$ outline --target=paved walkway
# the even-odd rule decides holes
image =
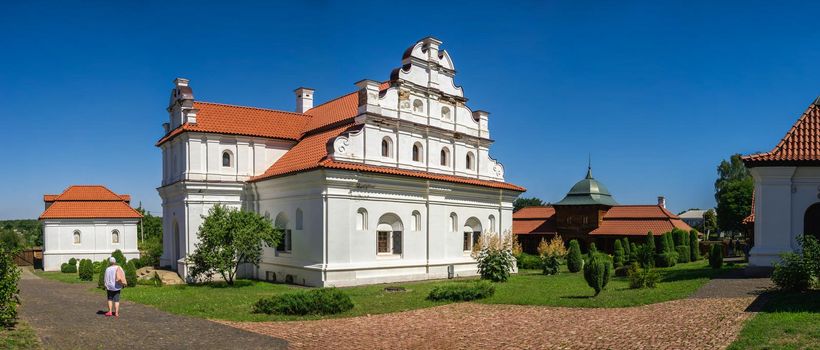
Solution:
[[[117,319],[103,316],[97,311],[106,309],[104,295],[89,290],[90,284],[69,284],[40,278],[25,269],[20,282],[21,300],[20,317],[31,324],[47,349],[263,349],[284,349],[287,345],[285,341],[272,337],[252,333],[206,320],[169,314],[148,306],[126,302],[121,305],[121,317]]]
[[[754,314],[752,305],[760,291],[768,287],[770,282],[765,278],[745,278],[742,274],[733,273],[711,281],[690,298],[637,307],[604,309],[548,307],[462,303],[398,313],[342,319],[295,322],[223,322],[235,327],[288,340],[292,349],[463,349],[486,348],[523,349],[723,349],[735,339],[744,322]]]

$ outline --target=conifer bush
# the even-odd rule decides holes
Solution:
[[[490,283],[486,281],[479,281],[474,283],[451,283],[434,287],[430,292],[427,299],[433,301],[440,301],[444,300],[457,302],[460,301],[468,301],[482,299],[492,296],[495,291],[495,287]]]
[[[127,263],[126,258],[122,252],[120,251],[122,250],[116,249],[112,254],[112,258],[113,256],[116,260],[117,264],[124,268],[125,267]]]
[[[79,279],[85,281],[92,281],[94,274],[94,269],[93,264],[90,259],[81,259],[79,266]]]
[[[720,269],[723,264],[723,248],[722,244],[718,243],[713,245],[710,250],[709,257],[709,262],[710,266],[714,269]]]
[[[652,231],[649,231],[647,234],[646,243],[645,243],[647,247],[651,248],[651,250],[653,253],[653,255],[656,251],[656,249],[655,240]]]
[[[634,243],[630,243],[630,256],[629,261],[632,262],[637,262],[638,260],[638,246],[637,244],[633,242]]]
[[[530,254],[525,253],[521,253],[516,256],[516,264],[519,269],[537,269],[541,268],[541,259],[537,256]]]
[[[694,229],[689,232],[689,241],[690,255],[691,261],[698,261],[702,258],[700,254],[699,243],[697,236],[697,232]]]
[[[68,264],[71,265],[77,266],[75,265],[77,265],[77,261],[75,257],[74,259],[73,257],[69,259]]]
[[[588,251],[590,254],[594,254],[598,253],[597,247],[595,243],[593,242],[592,242],[589,244]]]
[[[321,288],[307,291],[303,291],[272,296],[258,300],[252,307],[252,313],[258,313],[288,315],[326,315],[342,313],[353,308],[353,303],[349,296],[341,290],[334,288]]]
[[[688,246],[682,245],[680,245],[675,247],[677,255],[677,263],[686,263],[690,262],[689,257],[690,259],[690,250]]]
[[[583,259],[578,241],[573,239],[569,243],[569,252],[567,256],[567,265],[569,272],[576,273],[582,270],[584,262]]]
[[[137,285],[137,280],[136,269],[133,262],[129,262],[125,265],[124,270],[125,276],[128,288],[129,287],[136,287]]]
[[[78,273],[76,264],[65,263],[64,263],[62,264],[61,265],[61,272],[64,273]],[[76,263],[76,259],[75,262]]]
[[[655,266],[655,253],[654,248],[646,244],[644,244],[635,247],[636,262],[640,264],[640,266],[646,268],[650,268]]]
[[[616,269],[620,267],[623,267],[626,262],[625,253],[623,246],[620,240],[616,240],[614,244],[614,265]]]
[[[660,279],[660,274],[650,268],[640,268],[637,264],[633,264],[629,269],[628,273],[629,281],[629,285],[631,289],[655,288],[657,284]]]
[[[99,289],[100,288],[104,288],[104,281],[106,268],[109,266],[107,259],[102,261],[101,260],[100,265],[101,267],[98,273],[98,278],[97,280]]]
[[[588,260],[584,267],[584,277],[589,286],[595,290],[594,296],[598,296],[608,283],[612,270],[611,262],[602,255],[595,253],[591,251],[589,255]]]
[[[632,262],[631,258],[632,256],[631,247],[627,237],[622,238],[622,247],[624,251],[624,261],[625,265],[628,263]]]

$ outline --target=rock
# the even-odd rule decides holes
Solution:
[[[176,272],[172,271],[157,269],[150,267],[144,267],[137,270],[138,279],[143,280],[147,280],[152,279],[155,273],[159,276],[163,283],[163,285],[174,285],[185,284],[185,283]]]

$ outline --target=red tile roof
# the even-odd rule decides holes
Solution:
[[[671,231],[675,227],[689,232],[692,228],[678,217],[659,205],[619,205],[609,209],[604,216],[601,225],[590,233],[590,235],[617,235],[638,236],[645,235],[650,231],[656,234],[660,234]]]
[[[688,231],[692,228],[671,212],[657,205],[618,205],[610,208],[604,216],[601,225],[590,233],[590,235],[611,235],[644,236],[650,231],[656,234],[660,234],[671,231],[674,227]],[[513,214],[513,234],[552,233],[557,231],[555,225],[555,209],[551,207],[525,207]]]
[[[513,215],[513,234],[553,234],[557,232],[554,216],[555,212],[554,207],[548,206],[532,206],[519,209]]]
[[[103,186],[93,185],[77,185],[68,187],[61,195],[44,195],[44,201],[53,203],[41,214],[40,219],[98,218],[142,218],[141,214],[132,208],[126,203],[131,200],[129,195],[118,195]]]
[[[753,225],[755,221],[755,194],[753,191],[752,198],[750,212],[751,212],[749,216],[748,216],[742,220],[742,224],[746,224],[747,225],[751,224]]]
[[[772,165],[820,165],[820,107],[817,106],[820,102],[820,97],[815,102],[811,104],[787,133],[781,141],[776,145],[772,151],[744,156],[742,158],[744,162],[748,167]]]
[[[238,135],[291,140],[298,140],[311,117],[303,114],[275,110],[198,101],[194,103],[194,108],[198,110],[196,124],[185,123],[170,132],[158,141],[156,145],[160,145],[185,131]]]

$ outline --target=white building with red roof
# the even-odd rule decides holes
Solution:
[[[163,181],[158,190],[163,201],[164,254],[160,262],[186,275],[185,257],[193,251],[201,218],[215,203],[251,210],[266,216],[286,232],[280,247],[266,248],[262,264],[246,271],[250,277],[319,286],[339,286],[476,274],[475,261],[469,256],[473,243],[482,234],[510,231],[512,226],[512,201],[526,189],[504,181],[504,167],[490,156],[489,112],[468,109],[462,88],[454,83],[455,68],[448,52],[440,48],[441,41],[428,37],[412,45],[402,56],[401,67],[392,72],[387,82],[364,80],[356,82],[357,90],[314,107],[314,89],[296,88],[296,112],[291,112],[197,101],[187,79],[176,79],[168,109],[170,120],[165,125],[165,134],[157,143],[163,154]]]
[[[820,240],[820,98],[817,98],[807,109],[772,151],[744,156],[742,161],[750,170],[755,182],[753,212],[743,223],[753,224],[754,236],[754,246],[750,253],[750,265],[755,266],[768,267],[778,260],[781,253],[799,250],[798,235],[812,235]]]
[[[54,195],[44,195],[45,209],[39,218],[43,223],[44,239],[43,266],[46,271],[59,270],[62,263],[68,262],[72,258],[99,261],[109,257],[117,249],[121,250],[127,259],[138,258],[139,254],[137,243],[137,225],[143,216],[130,206],[130,196],[115,193],[101,185],[75,185],[67,188],[63,193]]]

